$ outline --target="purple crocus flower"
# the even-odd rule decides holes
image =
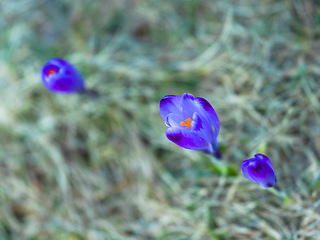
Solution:
[[[72,64],[65,60],[57,58],[54,58],[49,60],[43,67],[40,74],[44,85],[47,89],[55,93],[64,94],[70,94],[78,92],[84,92],[85,88],[84,81],[82,77],[75,67]]]
[[[276,179],[276,175],[273,168],[272,164],[269,158],[266,156],[262,154],[255,154],[253,158],[243,161],[241,166],[244,176],[251,181],[255,182],[261,185],[266,188],[275,186],[277,181]]]
[[[160,100],[160,115],[164,120],[167,127],[166,134],[168,139],[181,147],[204,152],[213,155],[218,158],[222,158],[221,157],[218,151],[218,141],[217,139],[220,127],[220,124],[218,116],[209,102],[203,98],[193,96],[192,94],[185,93],[181,96],[173,95],[168,95]]]

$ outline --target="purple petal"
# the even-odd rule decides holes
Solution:
[[[217,136],[219,132],[220,128],[220,124],[219,119],[216,113],[213,108],[208,101],[203,98],[201,98],[195,97],[191,94],[186,93],[182,95],[182,104],[181,102],[182,107],[182,111],[184,116],[192,116],[194,112],[196,112],[203,117],[205,121],[207,121],[210,127],[214,129],[214,135]]]
[[[43,68],[42,73],[42,77],[45,78],[46,78],[52,74],[54,74],[59,73],[60,69],[61,68],[55,65],[49,64],[50,65],[45,65]]]
[[[199,115],[198,113],[197,115],[196,111],[193,115],[192,120],[193,122],[192,126],[193,124],[192,129],[194,131],[200,131],[204,129],[204,122]]]
[[[74,87],[75,84],[74,84],[72,79],[68,78],[58,78],[57,80],[53,81],[51,86],[51,90],[55,90],[53,91],[63,93],[68,93],[77,90]]]
[[[71,64],[65,60],[63,59],[55,58],[51,58],[53,59],[48,60],[48,64],[49,63],[53,65],[60,66],[58,67],[63,67],[70,66]]]
[[[219,132],[220,128],[220,122],[217,114],[214,109],[211,105],[206,99],[199,97],[198,96],[195,100],[195,104],[199,106],[200,110],[202,107],[203,111],[203,114],[205,114],[209,120],[210,124],[214,126],[216,132],[216,136]]]
[[[179,128],[169,127],[171,128],[167,128],[167,130],[166,135],[168,139],[176,144],[181,147],[188,149],[203,151],[211,151],[211,146],[209,142],[203,138],[198,135],[197,133],[186,130]]]
[[[192,117],[194,112],[199,112],[199,110],[194,103],[195,98],[192,94],[184,93],[181,98],[181,106],[183,115],[186,116]]]
[[[191,128],[187,128],[183,125],[181,125],[181,122],[186,122],[186,119],[182,116],[177,114],[171,113],[166,116],[165,123],[168,128],[173,128],[168,131],[173,131],[174,128],[176,133],[177,132],[179,128],[181,132],[186,136],[191,136],[193,140],[196,135],[196,139],[201,139],[205,140],[206,144],[210,144],[209,145],[205,150],[201,150],[207,153],[212,154],[214,153],[216,148],[217,148],[217,142],[212,130],[212,129],[208,124],[201,116],[196,113],[193,114],[191,125]],[[186,144],[182,143],[184,148]],[[176,143],[180,146],[181,144]],[[196,148],[198,147],[194,147],[192,148]],[[202,146],[201,142],[200,145]],[[190,142],[190,140],[187,141]]]
[[[216,136],[215,136],[212,128],[209,123],[208,123],[204,117],[195,112],[193,115],[192,119],[193,121],[192,130],[198,132],[198,134],[209,142],[211,142],[214,140],[216,140]]]
[[[249,166],[248,168],[248,172],[251,176],[251,177],[255,179],[257,183],[258,183],[264,187],[271,187],[275,185],[276,183],[276,179],[275,174],[273,170],[267,163],[260,161],[258,161],[256,166]]]
[[[210,143],[212,151],[210,154],[212,154],[217,151],[218,144],[217,139],[218,132],[217,132],[215,128],[211,123],[207,113],[205,111],[202,106],[197,103],[197,98],[195,97],[191,94],[186,93],[182,95],[182,99],[181,103],[182,107],[182,113],[184,117],[188,117],[192,116],[193,120],[193,129],[195,132],[196,130],[198,135],[205,139]]]
[[[272,168],[273,168],[271,161],[266,155],[261,154],[257,153],[259,154],[255,154],[254,157],[257,159],[259,159],[265,162]]]
[[[167,95],[160,100],[160,113],[161,117],[165,120],[166,116],[171,113],[177,113],[175,114],[181,113],[181,96],[173,95]]]
[[[241,168],[243,173],[245,177],[251,181],[256,182],[258,182],[253,178],[252,178],[248,171],[249,164],[253,162],[254,161],[256,160],[253,158],[251,159],[249,159],[242,162]]]
[[[193,95],[188,93],[184,93],[182,96],[182,101],[193,101],[197,98]]]
[[[180,122],[182,122],[186,120],[180,115],[173,113],[168,114],[165,118],[165,122],[167,127],[184,128],[184,127],[180,125]]]

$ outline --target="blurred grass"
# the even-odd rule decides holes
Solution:
[[[320,151],[319,32],[319,6],[317,1],[192,0],[160,1],[153,0],[63,1],[26,0],[6,1],[0,2],[0,172],[0,239],[60,239],[64,240],[87,239],[91,240],[154,239],[162,240],[213,239],[320,239],[319,163]],[[209,156],[179,148],[164,137],[165,127],[159,115],[158,100],[168,94],[181,94],[185,92],[204,97],[212,103],[219,115],[221,122],[220,144],[228,174],[211,163]],[[54,57],[64,58],[75,64],[84,76],[88,87],[97,89],[103,95],[96,100],[78,96],[62,96],[51,93],[42,86],[38,72],[47,59]],[[272,160],[278,175],[278,182],[286,197],[261,188],[245,179],[239,169],[240,162],[263,150]]]

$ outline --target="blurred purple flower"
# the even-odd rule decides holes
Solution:
[[[82,77],[75,67],[70,63],[62,59],[55,58],[49,60],[43,67],[41,71],[41,75],[42,81],[46,88],[51,91],[55,93],[64,94],[70,94],[78,92],[84,92],[85,88],[84,81]]]
[[[218,116],[213,108],[205,98],[196,97],[191,94],[184,93],[182,96],[172,95],[168,95],[160,100],[160,115],[164,120],[167,127],[166,134],[168,139],[181,147],[204,152],[213,155],[218,158],[221,158],[218,148],[218,141],[217,139],[220,127],[220,124]]]
[[[276,175],[273,168],[272,164],[269,158],[266,156],[262,154],[255,154],[253,158],[243,161],[241,166],[244,176],[251,181],[255,182],[261,185],[266,188],[275,186],[277,181],[276,179]]]

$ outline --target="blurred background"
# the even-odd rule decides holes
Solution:
[[[277,239],[320,239],[320,171],[320,92],[319,87],[320,67],[320,8],[319,1],[299,0],[160,0],[50,0],[0,0],[0,239],[123,240],[144,240]],[[164,95],[190,93],[207,99],[214,107],[221,120],[220,147],[224,160],[219,164],[212,163],[209,156],[202,153],[183,149],[166,139],[164,123],[159,114],[159,101]],[[52,57],[64,58],[74,64],[85,78],[87,87],[98,90],[101,96],[97,99],[76,95],[58,95],[48,91],[42,84],[39,73],[42,66]],[[240,169],[241,162],[259,152],[268,155],[272,160],[282,192],[270,191],[244,178]]]

